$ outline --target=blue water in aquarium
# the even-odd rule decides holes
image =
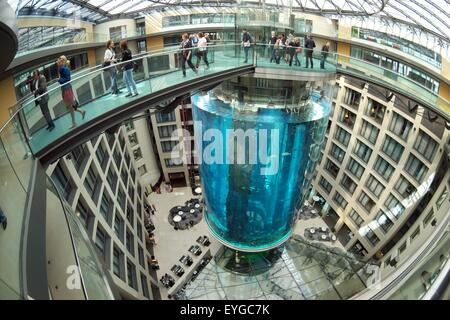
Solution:
[[[204,198],[206,203],[206,211],[205,218],[213,234],[225,244],[237,250],[250,251],[262,251],[278,246],[290,236],[296,220],[296,215],[308,190],[320,153],[326,130],[330,105],[329,101],[321,99],[318,93],[311,96],[311,107],[301,113],[288,113],[281,109],[260,108],[257,112],[242,112],[211,96],[198,94],[192,97],[192,102],[194,113],[197,154],[202,155],[206,152],[222,160],[211,163],[202,162],[199,166]],[[230,147],[225,142],[227,129],[238,130],[256,129],[256,145],[269,155],[270,163],[261,163],[258,158],[257,163],[227,164],[225,160]],[[208,129],[215,129],[215,135],[220,133],[224,141],[222,150],[210,148],[217,140],[204,135]],[[267,129],[267,139],[258,135],[263,129]],[[278,149],[272,147],[272,143],[278,143]],[[278,130],[278,136],[272,135],[274,130]],[[265,145],[261,145],[260,141],[267,141]]]

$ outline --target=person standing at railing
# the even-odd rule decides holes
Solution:
[[[0,223],[2,226],[5,231],[7,227],[7,218],[2,209],[0,207]]]
[[[206,65],[206,69],[209,69],[209,63],[207,57],[207,40],[202,32],[201,31],[198,35],[199,37],[197,45],[198,50],[197,53],[197,62],[196,67],[198,70],[200,63],[200,62],[203,58],[203,60]]]
[[[282,48],[281,37],[279,37],[276,41],[274,47],[274,55],[276,64],[280,64],[280,61],[282,52]]]
[[[305,42],[305,50],[306,64],[306,68],[310,67],[309,66],[309,63],[311,63],[311,68],[313,68],[313,50],[316,46],[316,45],[310,34],[307,38],[307,39]]]
[[[321,69],[325,69],[325,65],[327,57],[329,53],[330,47],[330,42],[327,41],[325,45],[322,47],[321,54],[321,60],[320,67]]]
[[[186,77],[186,62],[192,70],[196,73],[198,72],[194,65],[193,65],[191,60],[192,56],[192,44],[187,33],[182,34],[182,41],[180,46],[182,50],[180,58],[181,58],[181,64],[182,68],[183,76]]]
[[[270,38],[268,43],[270,59],[270,63],[275,60],[276,62],[275,51],[275,45],[277,41],[277,39],[275,31],[272,31],[271,34],[271,38]]]
[[[299,48],[300,44],[299,39],[297,38],[292,38],[288,45],[289,51],[289,66],[291,66],[295,56],[295,65],[299,64],[299,63],[296,50]]]
[[[58,82],[62,85],[61,88],[63,101],[67,109],[69,110],[71,118],[71,125],[70,130],[76,126],[75,121],[75,111],[81,113],[83,120],[87,111],[77,109],[77,104],[74,95],[71,83],[70,84],[71,78],[71,74],[69,66],[71,62],[63,55],[59,57],[57,61],[59,77]]]
[[[41,75],[39,70],[35,70],[33,73],[33,81],[31,85],[33,95],[37,98],[35,101],[36,105],[39,105],[42,113],[48,125],[46,129],[52,131],[55,127],[54,123],[51,117],[48,106],[49,97],[47,93],[47,82],[45,77],[42,73]]]
[[[248,53],[250,49],[251,43],[251,37],[246,29],[243,29],[243,33],[242,42],[245,56],[244,63],[247,63],[248,61]]]
[[[128,62],[130,63],[122,64],[123,76],[123,81],[126,85],[128,92],[128,93],[125,97],[137,96],[139,94],[137,90],[136,84],[133,76],[134,64],[133,62]],[[122,62],[127,61],[133,60],[131,51],[128,47],[127,42],[125,39],[120,42],[120,46],[122,50]]]
[[[115,96],[121,93],[118,88],[117,81],[117,70],[115,66],[113,65],[118,62],[117,61],[115,54],[114,47],[114,43],[112,40],[108,40],[106,46],[106,50],[104,56],[104,62],[102,66],[103,67],[110,67],[107,69],[109,73],[110,71],[111,83],[111,94]]]

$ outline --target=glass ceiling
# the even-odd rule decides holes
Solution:
[[[188,6],[192,5],[213,7],[246,6],[265,6],[269,9],[275,7],[286,7],[296,11],[314,13],[329,16],[376,16],[398,22],[402,22],[426,31],[450,43],[450,0],[444,0],[306,0],[227,0],[221,1],[205,0],[100,0],[8,0],[19,15],[40,15],[77,16],[81,19],[96,22],[100,22],[120,16],[128,15],[137,16],[149,13],[153,10],[165,10],[169,6]]]

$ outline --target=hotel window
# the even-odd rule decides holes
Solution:
[[[79,171],[82,165],[87,158],[89,154],[85,145],[86,144],[83,144],[75,148],[71,151],[72,159],[72,161],[77,171]]]
[[[128,194],[130,198],[131,203],[133,204],[134,202],[135,190],[131,182],[129,182],[128,189]]]
[[[389,136],[386,136],[382,149],[384,153],[388,156],[393,160],[398,163],[403,153],[404,149],[404,147]]]
[[[346,88],[346,91],[344,99],[344,103],[357,109],[359,106],[360,101],[361,97],[361,93],[360,93],[349,88]]]
[[[90,221],[93,216],[92,212],[89,210],[88,206],[84,204],[81,200],[79,200],[76,207],[77,211],[77,215],[81,221],[86,230],[88,229],[88,226]]]
[[[409,173],[410,176],[420,183],[421,183],[428,170],[428,168],[417,158],[412,154],[410,154],[410,155],[405,166],[405,171]]]
[[[134,239],[130,231],[127,228],[126,235],[126,247],[129,252],[134,256]]]
[[[60,163],[58,163],[54,170],[52,174],[52,179],[54,182],[61,196],[67,200],[71,194],[73,189],[71,180],[67,177],[63,169],[62,168]]]
[[[103,143],[100,143],[97,148],[96,152],[96,156],[99,162],[103,169],[105,167],[103,167],[107,160],[108,159],[106,151],[104,146]]]
[[[119,212],[116,210],[114,222],[114,231],[116,235],[121,242],[123,242],[124,236],[124,223],[123,219],[119,216]]]
[[[134,289],[136,289],[135,276],[135,266],[129,261],[127,261],[127,275],[128,285]]]
[[[431,162],[432,162],[433,159],[436,153],[438,147],[438,143],[428,135],[424,132],[421,129],[414,145],[414,149],[418,152],[426,159]]]
[[[136,177],[136,173],[133,167],[131,167],[130,171],[130,175],[133,182],[134,184]],[[138,194],[139,196],[139,193]]]
[[[339,171],[339,167],[331,161],[328,158],[326,165],[325,164],[325,168],[335,179],[337,176]]]
[[[363,120],[360,131],[360,135],[366,139],[373,144],[375,144],[379,133],[379,129],[365,120]]]
[[[387,233],[393,225],[394,224],[390,218],[381,210],[380,210],[377,215],[375,219],[376,223],[377,223],[384,233]]]
[[[144,274],[141,273],[141,283],[144,297],[150,299],[149,291],[148,286],[147,280]]]
[[[380,240],[371,228],[367,226],[367,231],[365,235],[365,237],[369,242],[372,246],[375,246],[379,241]]]
[[[121,278],[121,260],[123,259],[123,255],[118,248],[114,247],[113,250],[113,272],[117,277]]]
[[[395,169],[395,168],[380,156],[379,155],[374,165],[374,169],[385,181],[389,181]]]
[[[124,149],[125,144],[125,140],[122,134],[119,134],[119,143],[122,151],[123,147]]]
[[[324,177],[321,177],[320,181],[319,182],[320,186],[329,194],[331,192],[332,186]]]
[[[369,214],[375,205],[375,203],[365,192],[361,192],[361,194],[358,199],[358,201],[361,205]]]
[[[448,193],[447,188],[445,188],[440,196],[436,202],[437,209],[439,210],[442,206],[442,205],[446,200],[448,196]]]
[[[134,226],[134,219],[133,208],[128,204],[126,211],[126,217],[127,219],[131,225],[132,226]]]
[[[113,133],[106,132],[106,137],[111,150],[113,149],[114,144],[116,140],[115,134]]]
[[[356,155],[363,161],[366,163],[368,162],[372,153],[372,149],[360,141],[358,139],[357,142],[353,152]]]
[[[381,193],[384,189],[384,188],[383,184],[378,181],[373,175],[370,175],[368,179],[367,178],[366,186],[369,191],[378,198],[379,198]]]
[[[105,234],[100,228],[97,228],[96,238],[95,243],[96,246],[100,252],[103,259],[105,258],[106,239],[106,235]]]
[[[343,209],[345,209],[348,203],[347,202],[338,192],[336,192],[333,198],[333,201]]]
[[[400,178],[396,184],[394,188],[397,192],[405,198],[407,198],[413,194],[416,190],[414,186],[405,178],[402,176],[400,176]]]
[[[378,123],[381,124],[383,120],[386,109],[386,107],[380,103],[374,100],[369,98],[368,100],[368,104],[366,114],[373,119]]]
[[[396,217],[397,219],[400,218],[401,214],[404,212],[405,208],[397,198],[391,194],[390,194],[386,200],[384,204],[386,208],[388,208],[392,215]]]
[[[118,196],[118,201],[121,208],[124,213],[125,211],[126,197],[122,187],[119,187]]]
[[[410,242],[412,242],[420,233],[420,226],[418,226],[413,232],[410,237]]]
[[[140,148],[136,148],[138,149],[133,150],[133,154],[135,161],[137,161],[141,159],[142,159],[143,156],[142,155],[141,149]]]
[[[100,180],[98,175],[95,171],[93,167],[93,162],[92,164],[89,168],[86,176],[84,181],[84,185],[89,194],[90,194],[92,198],[96,189],[99,184]]]
[[[393,116],[390,125],[389,129],[398,136],[402,139],[406,141],[408,137],[409,132],[412,126],[411,122],[410,122],[398,114],[394,112],[393,111]]]
[[[347,167],[347,168],[353,175],[359,179],[362,175],[364,171],[364,167],[360,165],[357,161],[352,158],[351,159]]]
[[[352,210],[349,215],[349,216],[354,223],[359,227],[364,223],[364,219],[353,209]]]
[[[127,150],[126,149],[124,153],[125,157],[125,163],[127,167],[130,167],[130,163],[131,165],[130,161],[131,159],[129,154]]]
[[[119,147],[116,147],[114,151],[113,155],[117,169],[120,170],[120,166],[122,158],[122,157],[119,151],[118,152]]]
[[[138,171],[140,176],[141,176],[147,173],[147,170],[145,165],[141,165],[143,166],[138,167]]]
[[[342,163],[343,159],[345,155],[345,151],[337,146],[336,144],[332,143],[332,145],[330,155],[340,163]]]
[[[424,219],[423,221],[423,225],[424,227],[427,226],[434,216],[434,212],[432,208],[430,211]]]
[[[159,123],[176,121],[175,112],[176,111],[171,111],[173,112],[167,113],[157,112],[155,113],[156,119],[157,122]]]
[[[115,194],[115,190],[117,185],[117,182],[118,178],[114,168],[112,164],[111,163],[107,176],[107,180],[113,192],[113,194]]]
[[[337,128],[335,132],[335,139],[345,146],[348,146],[349,141],[351,136],[348,132],[341,128],[342,127],[337,126]]]
[[[173,132],[177,129],[177,126],[175,125],[169,125],[167,126],[162,126],[158,127],[158,130],[160,138],[169,138],[171,137]]]
[[[134,125],[133,121],[130,120],[125,122],[125,127],[127,132],[133,130],[134,130]]]
[[[161,147],[163,152],[169,152],[173,151],[174,147],[178,145],[178,141],[161,141]]]
[[[138,238],[142,240],[143,236],[142,238],[142,226],[140,222],[138,220],[137,222],[137,226],[136,226]]]
[[[123,167],[122,165],[121,175],[121,179],[125,187],[127,186],[127,182],[128,174],[125,164]]]
[[[139,263],[144,269],[145,267],[145,262],[143,249],[139,246],[138,249],[138,255]]]
[[[351,196],[354,192],[357,186],[357,184],[346,174],[344,174],[340,184],[344,189],[348,191]]]
[[[132,133],[134,134],[129,135],[130,146],[133,147],[138,144],[137,134],[136,133]]]
[[[338,118],[340,122],[344,124],[351,129],[353,129],[356,119],[356,114],[353,113],[346,109],[341,107],[340,109],[339,118]]]
[[[106,193],[106,189],[104,189],[103,195],[100,206],[100,212],[107,222],[109,222],[109,217],[111,205],[111,202],[109,197]]]
[[[171,159],[164,159],[166,167],[173,167],[182,166],[183,164],[182,159],[178,158],[175,158]]]

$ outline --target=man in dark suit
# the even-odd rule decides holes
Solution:
[[[52,131],[55,127],[54,123],[51,117],[48,106],[49,97],[47,93],[47,84],[46,79],[44,75],[40,74],[39,70],[35,70],[33,73],[33,77],[34,79],[31,85],[33,94],[37,98],[36,105],[39,105],[42,113],[48,125],[46,130]]]

